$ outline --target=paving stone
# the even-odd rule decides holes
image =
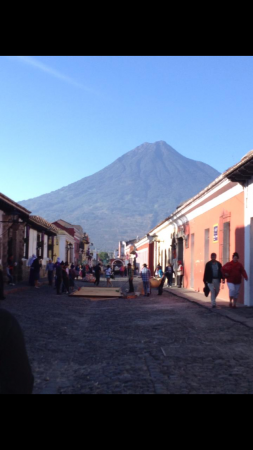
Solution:
[[[153,288],[151,297],[138,297],[132,300],[118,299],[98,301],[94,302],[88,299],[69,297],[65,295],[57,296],[54,289],[45,284],[38,290],[27,286],[8,293],[7,298],[0,305],[14,314],[23,329],[28,353],[35,379],[33,394],[108,394],[154,394],[158,395],[171,394],[247,394],[253,392],[253,348],[252,311],[246,311],[241,308],[238,315],[230,311],[228,315],[225,308],[215,312],[188,299],[166,292],[160,297]],[[126,280],[115,279],[114,286],[126,286]],[[134,284],[139,283],[139,279],[135,279]],[[78,281],[79,286],[83,286],[82,282]]]

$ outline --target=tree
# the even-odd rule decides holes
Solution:
[[[111,258],[109,258],[109,254],[106,252],[100,252],[98,255],[101,260],[103,261],[107,261]]]

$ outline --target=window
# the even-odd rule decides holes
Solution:
[[[230,222],[224,222],[223,225],[223,257],[222,259],[223,265],[230,261]]]

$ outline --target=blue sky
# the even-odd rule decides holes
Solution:
[[[221,172],[235,164],[248,152],[253,149],[253,56],[248,56],[0,56],[0,142],[1,164],[0,191],[17,202],[53,191],[99,171],[125,153],[146,142],[165,141],[184,156],[207,163]]]

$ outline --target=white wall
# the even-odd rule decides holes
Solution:
[[[136,260],[137,265],[138,263],[139,270],[141,270],[143,266],[143,265],[145,262],[148,266],[148,248],[140,250],[137,249],[137,252],[138,256]]]
[[[245,291],[244,292],[244,304],[247,306],[253,306],[253,244],[252,240],[253,240],[250,236],[250,227],[251,219],[253,216],[253,177],[249,180],[247,188],[245,186],[245,201],[244,205],[245,217],[245,257],[244,266],[250,280],[244,282]]]
[[[65,262],[66,252],[66,237],[64,235],[60,235],[58,236],[59,240],[59,256],[61,260]]]
[[[29,233],[29,243],[28,260],[33,254],[36,255],[37,239],[37,231],[30,228]]]

